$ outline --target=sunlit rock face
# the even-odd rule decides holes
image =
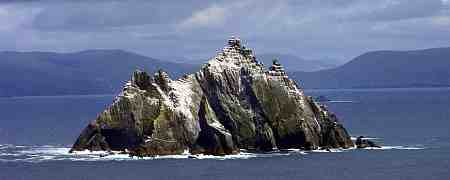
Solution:
[[[108,150],[129,151],[133,154],[140,155],[157,155],[180,154],[187,150],[193,154],[204,154],[221,155],[238,153],[240,149],[263,151],[270,151],[277,149],[299,148],[303,149],[334,148],[346,148],[353,147],[353,143],[345,129],[338,121],[335,115],[305,95],[300,87],[286,75],[282,66],[278,61],[274,61],[273,65],[267,69],[257,61],[251,49],[242,46],[240,40],[232,37],[225,48],[207,63],[203,65],[197,73],[186,75],[177,80],[170,79],[167,74],[161,70],[157,72],[152,76],[145,72],[135,71],[130,81],[126,83],[121,93],[115,98],[114,102],[83,130],[73,146],[72,151],[85,150]]]

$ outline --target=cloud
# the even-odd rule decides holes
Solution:
[[[178,26],[181,28],[205,27],[224,25],[225,21],[227,17],[227,9],[223,7],[220,7],[216,5],[213,5],[209,7],[198,11],[193,13],[192,16],[191,16],[186,19],[181,21]],[[228,11],[228,13],[232,13],[230,12]]]
[[[162,4],[156,1],[102,1],[98,2],[83,2],[49,3],[39,4],[44,10],[36,19],[33,25],[37,29],[45,31],[87,31],[108,30],[112,28],[116,28],[134,26],[143,26],[151,24],[164,25],[172,24],[182,17],[186,16],[191,11],[188,5],[181,3],[179,4],[173,3]]]
[[[287,0],[280,1],[260,0],[218,0],[213,2],[200,0],[171,1],[155,0],[130,0],[126,1],[110,0],[95,1],[91,0],[75,1],[38,0],[30,1],[23,0],[0,3],[0,50],[31,50],[72,51],[93,48],[108,48],[132,50],[151,56],[164,56],[170,55],[205,58],[213,55],[215,51],[223,45],[226,38],[231,35],[238,35],[258,52],[271,52],[290,53],[308,57],[333,56],[348,58],[368,50],[383,49],[399,49],[444,46],[450,46],[450,42],[443,42],[449,35],[450,4],[448,0]]]
[[[434,17],[431,19],[433,23],[434,24],[438,26],[442,26],[449,27],[450,29],[450,16],[438,16]]]
[[[38,13],[39,14],[41,10],[40,8],[23,8],[13,5],[3,5],[5,6],[0,6],[0,31],[15,31],[28,26],[28,25],[32,23],[32,22]]]
[[[355,14],[351,14],[351,18],[368,21],[391,21],[407,19],[415,18],[428,17],[435,15],[441,11],[443,7],[443,2],[440,0],[382,0],[374,3],[363,2],[353,7]]]

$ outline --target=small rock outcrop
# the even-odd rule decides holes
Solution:
[[[196,73],[184,76],[177,80],[172,80],[162,69],[152,76],[142,71],[135,71],[130,81],[126,83],[121,93],[115,98],[114,102],[83,130],[70,151],[89,150],[109,150],[128,151],[132,154],[140,156],[179,154],[188,151],[193,154],[200,154],[221,155],[238,153],[240,149],[260,151],[270,151],[277,149],[299,148],[303,149],[334,148],[349,148],[354,146],[347,132],[334,114],[321,105],[315,102],[311,97],[305,96],[301,88],[291,79],[287,75],[279,62],[275,60],[268,71],[256,59],[251,49],[242,46],[240,40],[232,37],[225,48],[207,63]]]
[[[365,138],[364,136],[360,136],[356,139],[355,144],[357,148],[368,148],[370,147],[375,148],[380,148],[382,147],[378,145],[374,142]]]

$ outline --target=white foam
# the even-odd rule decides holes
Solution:
[[[330,100],[332,101],[328,101],[328,103],[354,103],[354,101],[350,101],[340,100]]]
[[[20,154],[14,153],[0,153],[0,156],[20,156]]]
[[[21,153],[25,155],[41,154],[58,155],[65,155],[69,154],[69,152],[70,148],[65,148],[47,147],[36,147],[38,148],[34,148],[27,150],[22,150],[18,152]]]
[[[331,152],[335,153],[338,152],[344,152],[346,150],[351,150],[349,149],[322,149],[320,150],[311,150],[311,152],[313,152],[326,153]]]
[[[376,147],[371,147],[365,148],[363,149],[374,150],[421,150],[425,149],[424,147],[420,147],[404,146],[381,146],[380,148]]]
[[[258,154],[248,153],[242,153],[231,155],[217,156],[209,155],[205,155],[201,154],[193,155],[186,153],[182,153],[184,154],[176,155],[160,155],[148,157],[131,157],[127,154],[110,154],[106,155],[103,157],[98,156],[94,157],[70,157],[70,160],[77,161],[90,161],[115,160],[119,161],[124,160],[146,160],[167,159],[213,159],[217,160],[238,159],[246,159],[255,157],[259,157],[259,155]],[[101,154],[98,152],[94,153],[97,154]],[[88,154],[91,155],[93,154]]]
[[[90,151],[88,150],[69,153],[70,148],[66,147],[42,146],[21,146],[18,149],[14,150],[17,146],[9,145],[2,145],[1,147],[12,147],[10,152],[0,152],[0,156],[9,156],[9,158],[5,159],[0,158],[0,162],[15,162],[19,161],[28,162],[56,161],[60,160],[73,161],[117,161],[140,160],[172,159],[195,159],[228,160],[239,159],[262,158],[295,155],[307,155],[310,153],[338,153],[356,150],[356,148],[344,149],[337,149],[317,150],[305,151],[301,149],[294,149],[274,150],[273,152],[265,153],[255,153],[244,150],[237,154],[220,156],[198,154],[194,155],[190,154],[188,150],[185,150],[182,154],[176,155],[167,155],[147,157],[140,158],[136,157],[131,157],[127,154],[123,154],[116,151],[111,152],[103,151]],[[425,149],[424,147],[410,146],[383,146],[380,148],[364,148],[367,150],[418,150]],[[15,157],[12,159],[8,159],[11,157]]]
[[[0,150],[9,148],[11,146],[8,144],[0,144]]]
[[[365,140],[376,140],[381,139],[383,138],[371,137],[365,137],[360,139]],[[351,137],[351,140],[355,140],[353,141],[357,140],[358,137]]]

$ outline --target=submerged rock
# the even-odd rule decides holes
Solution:
[[[344,127],[338,121],[335,115],[327,110],[324,106],[318,104],[310,97],[305,96],[302,89],[292,80],[287,75],[279,62],[275,61],[268,71],[258,62],[250,49],[242,47],[239,39],[233,38],[228,41],[228,45],[218,55],[202,66],[199,72],[185,76],[177,80],[170,79],[167,74],[161,70],[150,76],[146,72],[136,71],[129,82],[124,86],[123,91],[115,99],[112,105],[100,114],[97,119],[85,128],[73,146],[71,151],[88,150],[114,150],[123,151],[127,148],[132,155],[141,156],[181,154],[187,150],[193,154],[201,154],[222,155],[238,153],[240,149],[263,151],[270,151],[277,149],[299,148],[303,149],[334,148],[346,148],[353,147],[353,143]]]

